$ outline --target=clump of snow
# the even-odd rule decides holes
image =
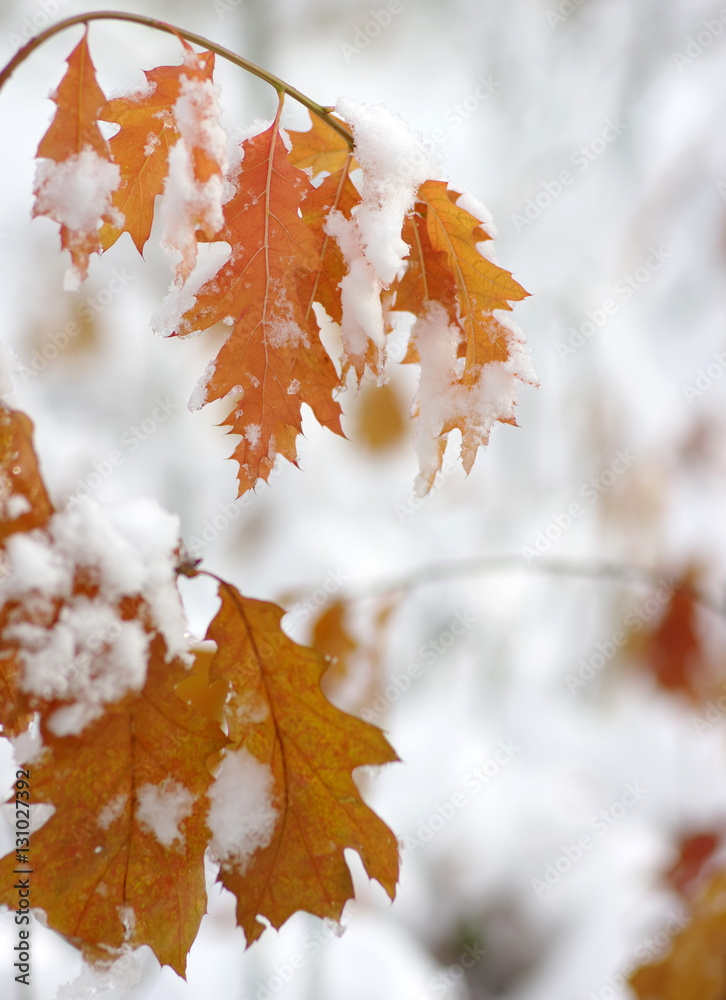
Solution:
[[[179,823],[191,814],[195,798],[185,786],[168,775],[158,786],[150,783],[141,786],[137,791],[138,806],[136,812],[136,817],[141,826],[151,831],[158,841],[164,846],[168,848],[177,842],[183,847],[185,840],[183,833],[179,830]]]
[[[228,244],[216,243],[210,246],[202,246],[193,271],[182,286],[173,283],[167,294],[151,317],[151,327],[155,334],[162,337],[169,337],[178,332],[185,336],[191,336],[198,331],[190,330],[182,321],[184,314],[194,306],[197,294],[204,284],[211,280],[224,265],[232,252]]]
[[[160,145],[161,141],[158,135],[153,132],[149,132],[144,150],[144,155],[148,157],[152,156],[155,151]]]
[[[265,340],[268,345],[276,349],[284,348],[295,349],[302,344],[309,348],[310,343],[305,331],[298,322],[293,306],[288,296],[289,292],[286,284],[283,280],[271,279],[268,284],[268,296],[272,308],[268,310],[268,316],[265,328]]]
[[[269,844],[279,816],[272,802],[273,778],[269,765],[260,762],[244,748],[226,753],[215,780],[208,793],[211,804],[207,820],[212,835],[210,851],[219,861],[233,866],[243,874],[251,857],[256,850]]]
[[[111,963],[96,963],[92,966],[83,964],[80,974],[74,979],[60,985],[55,1000],[94,1000],[102,994],[115,990],[131,990],[140,983],[143,969],[139,959],[136,954],[126,953]]]
[[[519,386],[524,382],[536,383],[536,377],[518,327],[508,316],[495,309],[496,318],[508,331],[508,358],[505,362],[494,361],[480,366],[472,383],[464,386],[461,381],[465,360],[457,357],[457,349],[463,334],[458,326],[449,324],[447,312],[440,303],[433,302],[413,326],[412,335],[421,361],[421,372],[417,398],[419,420],[415,444],[421,470],[415,482],[415,490],[420,497],[427,493],[441,465],[443,429],[452,422],[463,429],[462,451],[475,451],[480,444],[486,444],[493,424],[500,419],[504,421],[513,419]]]
[[[416,192],[421,184],[436,173],[421,135],[413,130],[398,116],[382,105],[371,106],[346,98],[339,98],[335,109],[351,127],[355,142],[355,156],[363,171],[362,200],[356,211],[355,218],[365,253],[382,285],[386,287],[392,282],[409,251],[400,234],[406,214],[413,208]]]
[[[260,118],[256,118],[250,125],[237,131],[235,134],[240,145],[246,141],[262,133],[272,126],[273,121]]]
[[[188,404],[188,409],[193,412],[199,410],[207,402],[207,394],[208,384],[216,370],[216,361],[211,361],[206,365],[205,369],[194,388],[190,397]]]
[[[261,431],[261,425],[252,423],[245,427],[244,432],[244,436],[253,449],[254,448],[258,447],[260,441]]]
[[[382,351],[385,340],[384,324],[380,294],[382,286],[371,263],[366,255],[355,219],[346,219],[341,212],[331,211],[325,224],[325,232],[336,239],[346,262],[348,269],[340,284],[342,311],[341,338],[345,355],[350,360],[365,356],[369,339]]]
[[[18,644],[23,673],[20,683],[23,689],[45,699],[57,698],[72,703],[57,710],[50,718],[49,727],[58,735],[77,734],[104,711],[103,705],[117,700],[130,690],[139,690],[145,681],[150,635],[139,621],[125,620],[118,610],[123,597],[139,596],[147,603],[152,627],[162,635],[171,655],[184,655],[186,648],[184,615],[176,586],[175,559],[179,534],[179,520],[151,500],[140,500],[103,509],[91,500],[54,514],[46,529],[12,535],[6,542],[7,574],[0,584],[0,604],[18,601],[3,632],[3,639]],[[78,572],[84,573],[97,589],[93,597],[73,591]]]
[[[457,199],[457,206],[468,212],[480,221],[482,227],[485,231],[492,239],[496,239],[498,233],[492,215],[486,207],[468,191],[463,191]]]
[[[223,201],[227,168],[227,137],[221,125],[216,89],[212,81],[181,75],[179,95],[172,110],[179,138],[170,151],[161,211],[164,227],[162,246],[171,253],[179,255],[176,284],[181,285],[193,271],[197,252],[196,230],[201,229],[210,240],[224,225]]]
[[[468,191],[463,191],[456,201],[457,206],[470,213],[481,223],[481,227],[490,238],[476,243],[476,250],[484,257],[493,263],[498,265],[498,258],[494,241],[498,234],[491,214],[485,206]]]
[[[7,470],[0,470],[0,518],[4,522],[14,521],[32,510],[31,502],[21,493],[15,491],[18,485],[13,475]]]
[[[412,329],[412,336],[419,354],[420,362],[420,377],[416,401],[418,412],[418,426],[415,441],[415,446],[419,462],[420,472],[415,482],[415,489],[418,495],[425,495],[440,465],[441,455],[440,435],[461,390],[457,383],[461,373],[457,357],[457,348],[461,338],[461,329],[449,324],[447,312],[440,303],[431,302],[425,315],[417,320]]]
[[[69,230],[71,234],[69,243],[71,247],[77,242],[82,244],[96,233],[102,220],[106,217],[117,227],[123,226],[124,216],[110,204],[112,196],[119,186],[121,179],[120,166],[101,156],[89,146],[82,151],[60,162],[50,159],[42,159],[37,162],[34,190],[36,199],[34,213],[48,216]],[[66,276],[66,288],[70,290],[77,288],[85,276],[72,270]]]
[[[34,192],[36,198],[35,213],[46,215],[70,229],[80,233],[95,233],[102,217],[111,211],[111,196],[121,182],[120,166],[105,158],[89,147],[61,162],[50,159],[42,159],[37,162]]]
[[[10,520],[14,520],[26,513],[30,512],[32,508],[28,499],[21,494],[16,494],[8,498],[7,503],[7,515]]]
[[[27,730],[11,738],[11,742],[15,759],[20,764],[28,765],[38,762],[43,754],[44,746],[37,720],[34,719]]]
[[[122,905],[117,907],[117,911],[120,919],[124,927],[124,942],[130,941],[134,933],[136,925],[136,916],[135,911],[131,905]]]
[[[425,147],[422,136],[411,129],[400,117],[381,105],[371,106],[341,97],[335,109],[351,127],[355,142],[355,156],[363,171],[361,201],[348,220],[337,210],[329,213],[324,232],[336,239],[347,265],[347,271],[340,284],[343,316],[341,334],[345,357],[350,361],[365,359],[369,341],[375,343],[382,361],[385,339],[380,294],[395,278],[410,250],[401,237],[404,218],[413,207],[417,190],[423,181],[436,175],[436,167]]]

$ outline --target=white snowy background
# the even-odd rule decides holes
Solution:
[[[495,219],[499,260],[531,294],[514,312],[528,339],[542,387],[521,391],[517,428],[499,425],[468,479],[460,470],[445,477],[421,507],[411,498],[417,462],[410,436],[389,455],[371,454],[356,432],[357,399],[344,396],[346,442],[306,420],[299,471],[288,465],[229,517],[236,477],[214,408],[191,414],[185,405],[219,339],[160,340],[148,324],[171,279],[170,261],[158,249],[159,225],[142,262],[126,237],[92,267],[79,293],[64,293],[56,224],[31,218],[34,152],[54,110],[48,99],[82,28],[55,37],[20,68],[0,95],[3,197],[0,201],[0,336],[29,367],[36,351],[48,361],[37,377],[16,380],[16,400],[34,419],[42,468],[57,504],[74,492],[116,448],[125,460],[93,493],[103,503],[150,496],[178,515],[187,540],[206,531],[205,564],[252,596],[273,600],[343,584],[347,595],[439,561],[521,553],[550,528],[546,559],[656,566],[674,575],[695,564],[719,597],[726,546],[724,432],[726,428],[723,268],[726,249],[725,8],[703,0],[394,0],[389,4],[303,0],[151,0],[122,8],[167,19],[237,50],[327,105],[344,96],[371,104],[384,103],[442,148],[445,178],[483,201]],[[619,662],[608,661],[574,692],[567,679],[636,614],[652,619],[660,609],[649,585],[539,573],[535,556],[530,570],[462,574],[411,589],[391,620],[383,656],[390,704],[381,721],[402,762],[360,779],[367,799],[406,844],[394,904],[349,853],[359,898],[345,909],[343,936],[302,913],[246,951],[229,896],[214,891],[183,982],[144,949],[127,974],[141,981],[108,994],[120,998],[323,999],[575,1000],[623,996],[620,974],[654,952],[653,937],[682,919],[682,905],[657,883],[679,833],[726,821],[726,750],[720,726],[697,732],[691,708]],[[142,27],[104,23],[91,26],[90,47],[106,94],[139,87],[142,69],[180,61],[177,41]],[[33,926],[32,987],[13,983],[14,925],[6,914],[0,925],[2,996],[50,999],[81,971],[78,953],[40,925]],[[0,61],[9,60],[27,28],[104,6],[75,0],[5,0],[0,9]],[[274,115],[275,96],[268,86],[217,60],[228,131]],[[183,589],[193,630],[201,635],[216,607],[212,588],[196,581]],[[54,358],[48,347],[67,321],[94,312],[93,321]],[[393,379],[403,401],[416,390],[413,370]],[[557,860],[565,871],[547,892],[536,883]],[[575,501],[584,511],[559,536],[555,526]],[[302,616],[288,600],[290,633],[305,639]],[[90,981],[59,992],[61,997],[98,995]],[[289,101],[283,124],[304,128],[304,115]],[[563,860],[585,834],[589,845],[572,865]],[[9,792],[13,767],[2,742],[3,777]],[[453,643],[449,629],[459,615],[469,626]],[[609,474],[619,452],[629,457],[625,472]],[[169,418],[148,422],[161,399]],[[10,848],[10,827],[0,831],[0,849]],[[717,647],[722,624],[708,622]],[[593,476],[603,492],[585,491]]]

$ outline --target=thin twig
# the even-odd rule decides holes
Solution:
[[[395,577],[390,577],[338,592],[335,599],[347,603],[373,598],[380,598],[414,591],[424,585],[492,573],[518,572],[643,584],[653,587],[668,586],[688,593],[695,603],[722,617],[726,617],[726,606],[684,580],[659,567],[646,567],[600,561],[587,562],[544,559],[528,562],[521,555],[499,555],[430,563]]]

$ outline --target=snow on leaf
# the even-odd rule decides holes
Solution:
[[[43,529],[12,535],[6,542],[7,572],[0,585],[0,637],[4,654],[13,666],[14,700],[22,699],[29,709],[40,710],[47,725],[57,736],[80,733],[104,712],[107,705],[144,686],[150,638],[158,631],[173,654],[184,649],[184,618],[176,585],[174,557],[178,542],[178,521],[151,501],[138,501],[103,510],[91,501],[54,514]],[[10,709],[7,705],[1,721],[8,723]]]
[[[356,213],[356,225],[366,257],[382,287],[388,287],[395,277],[409,251],[401,236],[404,219],[413,207],[417,190],[427,179],[431,166],[422,136],[414,131],[398,116],[382,105],[370,106],[345,97],[337,101],[337,109],[352,128],[355,144],[355,154],[363,172],[361,203]]]
[[[97,124],[100,110],[106,100],[96,81],[95,70],[88,51],[87,31],[67,60],[68,69],[53,97],[57,107],[53,121],[40,143],[36,154],[42,161],[38,164],[34,191],[36,198],[33,214],[49,216],[61,225],[61,246],[71,252],[72,267],[66,277],[66,288],[77,288],[87,275],[90,254],[102,250],[99,232],[101,222],[122,224],[122,215],[112,206],[113,197],[121,179],[121,173]]]
[[[319,682],[328,665],[322,654],[297,644],[287,637],[279,625],[284,612],[274,604],[245,598],[230,584],[220,584],[221,608],[206,633],[219,647],[210,667],[210,680],[224,679],[231,685],[226,710],[232,749],[259,764],[256,807],[259,826],[253,831],[260,845],[244,856],[243,875],[234,863],[223,861],[218,879],[237,896],[237,922],[243,929],[249,946],[264,930],[257,918],[261,914],[278,928],[299,909],[338,920],[345,901],[353,896],[352,881],[342,852],[348,846],[358,851],[367,869],[393,897],[398,874],[398,850],[395,836],[362,800],[351,775],[354,767],[381,764],[398,759],[380,730],[338,710],[323,697]],[[249,712],[250,698],[255,697],[268,711]],[[262,794],[268,769],[272,777],[268,793]],[[273,826],[272,810],[279,816]]]
[[[320,270],[323,235],[310,230],[299,217],[298,205],[312,187],[305,173],[287,163],[287,150],[279,134],[280,107],[274,125],[244,143],[244,156],[234,197],[225,204],[225,226],[219,236],[232,245],[231,257],[218,273],[201,287],[192,306],[183,316],[177,332],[182,335],[207,328],[231,315],[235,317],[234,327],[209,371],[203,402],[225,398],[235,387],[243,388],[243,400],[222,423],[242,438],[232,454],[239,464],[240,495],[271,472],[277,453],[296,463],[296,439],[301,430],[301,403],[308,403],[320,423],[341,434],[339,404],[331,397],[339,382],[335,369],[321,342],[316,317],[300,303],[298,284],[305,275]],[[300,392],[291,394],[286,390],[297,380]]]
[[[203,854],[208,840],[206,794],[212,779],[204,762],[226,742],[220,728],[183,703],[173,688],[187,673],[179,659],[169,662],[163,639],[158,635],[151,644],[147,678],[143,690],[109,707],[104,715],[79,736],[57,737],[46,726],[41,730],[47,751],[39,764],[33,765],[33,795],[35,800],[54,804],[56,813],[33,837],[33,903],[46,911],[49,926],[82,949],[89,960],[106,961],[126,949],[148,944],[160,960],[184,977],[186,958],[206,908]],[[17,907],[15,853],[0,860],[0,903]],[[160,789],[151,808],[149,787]]]
[[[496,310],[511,310],[509,302],[521,299],[527,294],[510,274],[481,254],[476,244],[490,238],[477,218],[459,204],[460,195],[441,181],[428,180],[419,187],[413,214],[403,233],[411,250],[408,270],[391,288],[392,309],[413,312],[417,319],[412,330],[412,346],[405,360],[421,362],[421,379],[416,404],[419,421],[417,445],[421,470],[415,486],[420,494],[428,492],[441,465],[448,435],[455,428],[462,432],[462,461],[466,472],[471,471],[479,446],[487,444],[493,422],[515,423],[514,412],[518,385],[536,382],[518,327],[506,317],[493,315]]]
[[[124,222],[104,226],[100,235],[104,250],[110,248],[123,232],[129,232],[138,251],[142,253],[151,231],[156,196],[162,194],[169,169],[170,152],[179,139],[179,118],[187,135],[186,151],[188,162],[182,155],[174,169],[181,176],[176,185],[177,196],[182,182],[189,180],[187,166],[193,168],[194,186],[186,189],[187,198],[173,198],[177,205],[181,199],[186,222],[208,226],[218,221],[212,208],[206,215],[204,190],[197,191],[196,183],[213,185],[207,193],[214,198],[216,172],[221,162],[213,127],[212,92],[205,89],[205,82],[211,83],[215,56],[210,52],[195,54],[185,44],[185,62],[176,66],[162,66],[146,72],[147,86],[138,93],[106,101],[97,116],[103,120],[118,123],[121,129],[109,141],[111,151],[121,170],[121,183],[113,198],[113,206],[123,214]],[[180,250],[185,268],[193,256],[185,237],[170,230],[168,240]],[[202,118],[192,118],[195,110],[201,112]]]
[[[268,846],[278,819],[278,813],[272,803],[273,776],[269,765],[260,762],[243,747],[235,751],[229,751],[225,754],[208,795],[210,802],[208,824],[212,833],[210,848],[213,856],[240,874],[244,874],[250,859],[257,849]]]
[[[224,223],[222,203],[225,176],[227,171],[226,136],[219,122],[219,110],[214,86],[207,74],[207,66],[185,42],[185,73],[180,78],[179,95],[172,109],[175,125],[180,137],[169,153],[168,174],[165,182],[162,215],[164,222],[163,247],[180,258],[177,264],[175,285],[179,286],[189,277],[197,258],[197,229],[207,239],[212,240]]]

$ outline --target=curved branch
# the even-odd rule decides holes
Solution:
[[[277,92],[286,94],[307,108],[345,139],[352,150],[353,139],[349,131],[329,113],[327,109],[284,81],[248,60],[196,33],[179,28],[157,19],[137,14],[108,11],[100,11],[73,16],[58,22],[29,40],[0,72],[0,91],[17,67],[23,63],[38,47],[56,34],[77,24],[86,24],[95,20],[114,20],[131,22],[172,34],[189,42],[205,48],[270,84]]]

